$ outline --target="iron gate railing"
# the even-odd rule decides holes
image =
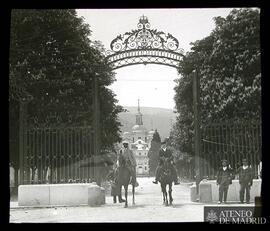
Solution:
[[[41,127],[29,128],[25,132],[24,136],[23,167],[24,171],[22,176],[23,184],[54,183],[75,182],[73,181],[89,182],[93,175],[93,169],[89,167],[84,167],[89,160],[93,153],[93,136],[91,127],[86,126],[84,127],[55,127],[45,128]]]
[[[217,169],[221,166],[221,159],[227,159],[231,167],[235,170],[241,165],[242,158],[247,158],[249,164],[253,167],[255,176],[259,175],[259,164],[261,160],[261,122],[243,122],[241,123],[224,123],[212,124],[205,126],[202,130],[202,144],[201,161],[201,165],[203,176],[212,179],[214,179],[217,173]]]

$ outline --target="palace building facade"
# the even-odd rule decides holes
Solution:
[[[149,162],[148,153],[151,146],[151,142],[153,137],[154,131],[152,130],[148,131],[145,126],[144,128],[142,117],[143,116],[140,110],[139,99],[138,102],[138,110],[136,116],[135,124],[132,128],[131,131],[127,131],[123,133],[123,140],[128,140],[130,149],[132,150],[135,156],[137,164],[136,171],[137,175],[140,176],[149,176]]]

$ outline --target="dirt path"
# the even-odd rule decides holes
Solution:
[[[10,216],[10,222],[34,222],[38,223],[49,222],[180,222],[203,221],[203,204],[190,202],[189,193],[190,193],[188,184],[181,184],[173,187],[173,196],[174,200],[172,206],[165,207],[162,203],[163,201],[160,186],[152,183],[153,178],[138,178],[139,185],[136,189],[136,204],[132,205],[131,189],[129,189],[129,207],[124,209],[124,204],[114,204],[111,196],[106,196],[106,204],[99,207],[87,207],[89,206],[71,207],[45,208],[39,208],[11,209]]]

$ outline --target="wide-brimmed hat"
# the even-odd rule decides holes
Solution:
[[[122,144],[129,144],[128,140],[124,140],[123,139]]]
[[[223,159],[222,158],[221,163],[226,162],[224,163],[228,163],[229,162],[225,159]]]

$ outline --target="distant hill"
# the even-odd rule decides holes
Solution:
[[[170,130],[176,118],[176,115],[173,111],[173,110],[161,108],[147,107],[141,107],[140,110],[143,115],[143,125],[149,130],[153,129],[153,130],[157,129],[162,139],[169,136]],[[119,119],[122,125],[121,130],[123,132],[127,131],[131,131],[131,129],[135,124],[135,116],[137,112],[137,107],[129,107],[125,106],[123,107],[129,111],[127,112],[123,112],[119,114]]]

